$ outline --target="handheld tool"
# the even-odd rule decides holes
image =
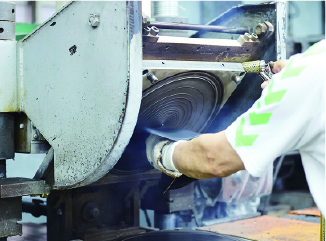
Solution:
[[[243,62],[242,65],[246,73],[256,73],[265,81],[270,81],[273,75],[272,69],[273,65],[273,63],[271,60],[270,62],[266,64],[264,60],[257,60],[255,61]]]

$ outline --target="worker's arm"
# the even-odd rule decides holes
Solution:
[[[234,150],[227,140],[225,135],[225,131],[222,131],[214,134],[204,134],[187,142],[182,142],[175,147],[173,154],[173,163],[177,170],[189,177],[200,179],[205,179],[217,177],[226,177],[240,170],[245,170],[243,163],[238,155]]]
[[[174,177],[178,177],[184,174],[189,177],[200,179],[206,179],[216,177],[224,177],[244,169],[244,165],[239,156],[229,143],[225,135],[225,131],[214,134],[205,134],[187,142],[183,142],[171,143],[167,140],[154,135],[151,135],[146,142],[148,160],[154,167],[161,170],[168,175]],[[287,65],[288,60],[280,60],[273,63],[272,70],[275,74],[279,72]],[[263,89],[270,83],[266,81],[262,85]]]
[[[323,59],[316,61],[314,55],[324,51],[324,41],[314,45],[304,54],[291,57],[289,61],[285,60],[276,61],[271,68],[274,73],[278,72],[268,86],[263,90],[262,95],[249,110],[236,119],[225,131],[214,134],[204,134],[188,142],[180,141],[174,143],[159,136],[151,135],[146,142],[146,151],[149,162],[156,168],[161,170],[171,177],[179,177],[183,174],[200,179],[215,177],[224,177],[236,172],[245,168],[252,176],[260,177],[276,157],[290,150],[298,149],[306,144],[307,140],[302,138],[305,134],[307,127],[315,113],[310,113],[313,108],[321,105],[315,103],[311,104],[308,100],[313,100],[322,93],[319,85],[323,83],[323,78],[320,72]],[[315,77],[311,78],[314,73]]]
[[[189,141],[184,141],[172,142],[162,137],[155,135],[150,135],[146,141],[146,151],[149,162],[157,169],[174,178],[179,177],[183,174],[189,177],[200,179],[207,179],[217,177],[225,177],[245,168],[243,163],[236,152],[229,143],[225,135],[225,131],[220,131],[222,132],[211,134],[203,134]]]
[[[205,134],[186,142],[181,142],[171,143],[167,140],[158,136],[152,135],[146,140],[147,154],[149,162],[156,168],[161,170],[166,174],[172,177],[178,177],[183,174],[189,177],[200,179],[206,179],[216,177],[224,177],[245,169],[244,165],[239,156],[229,143],[227,139],[224,131],[213,134]],[[287,65],[288,60],[280,60],[273,63],[272,70],[275,74],[279,72]],[[266,81],[262,85],[263,89],[270,83]]]

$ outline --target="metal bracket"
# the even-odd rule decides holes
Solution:
[[[0,198],[9,198],[22,196],[29,195],[35,195],[46,194],[50,193],[50,185],[46,184],[44,180],[38,180],[26,178],[7,178],[3,179],[0,179]]]

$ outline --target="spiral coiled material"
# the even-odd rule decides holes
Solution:
[[[169,77],[152,86],[144,91],[137,125],[149,128],[158,128],[162,127],[170,129],[182,129],[197,132],[203,132],[219,111],[223,96],[223,84],[217,76],[206,72],[195,71],[193,72],[186,72]]]

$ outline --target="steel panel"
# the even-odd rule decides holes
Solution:
[[[14,150],[14,117],[11,115],[7,113],[0,113],[0,159],[9,159],[14,158],[15,153]],[[0,178],[2,178],[6,176],[6,175],[2,176],[0,173]]]
[[[46,184],[44,180],[38,180],[26,178],[5,178],[0,180],[0,198],[9,198],[22,196],[27,195],[31,195],[48,194],[50,191],[50,185]]]
[[[132,134],[136,122],[140,104],[142,87],[141,72],[141,15],[137,13],[141,11],[140,4],[136,2],[114,1],[100,2],[86,2],[82,1],[69,4],[29,35],[19,42],[20,73],[19,92],[21,108],[54,149],[54,161],[55,189],[71,188],[90,184],[105,175],[115,164],[120,157]],[[100,25],[95,28],[89,25],[89,14],[100,14]]]
[[[276,48],[277,54],[276,59],[278,60],[282,59],[286,59],[286,23],[287,15],[286,11],[287,11],[286,1],[277,1],[276,4],[276,22],[278,31],[276,35]]]
[[[13,112],[17,111],[17,91],[16,68],[16,41],[12,40],[0,40],[0,54],[1,52],[0,61],[0,67],[1,65],[0,72],[0,112]]]

